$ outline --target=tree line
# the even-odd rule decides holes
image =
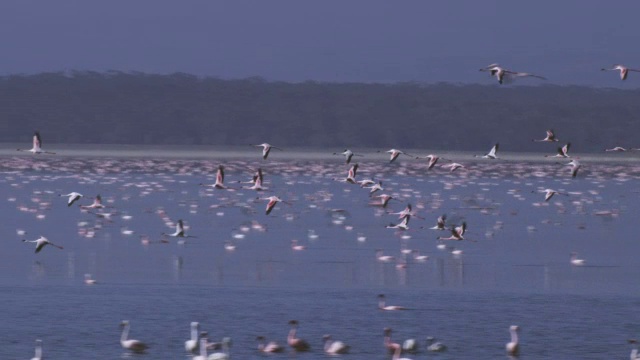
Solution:
[[[181,73],[162,75],[131,72],[61,72],[29,75],[9,75],[0,78],[0,142],[29,142],[34,130],[40,130],[45,143],[225,145],[242,145],[266,142],[283,147],[360,148],[412,148],[462,150],[486,149],[500,141],[502,149],[512,151],[540,151],[540,145],[532,142],[533,138],[544,138],[546,129],[553,128],[561,143],[572,142],[572,150],[578,152],[598,152],[611,146],[640,147],[640,140],[634,139],[640,127],[635,117],[640,113],[639,90],[546,85],[540,86],[519,86],[400,83],[326,83],[310,81],[299,83],[268,81],[258,77],[232,80],[197,76]]]

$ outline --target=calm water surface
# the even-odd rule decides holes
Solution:
[[[407,358],[474,359],[505,358],[504,344],[509,341],[509,325],[521,326],[521,359],[605,359],[629,357],[627,339],[639,336],[640,283],[638,279],[640,246],[635,230],[639,212],[640,163],[628,155],[613,164],[600,158],[587,159],[577,179],[571,179],[568,168],[551,160],[532,161],[514,155],[500,162],[481,162],[464,153],[450,156],[468,168],[451,173],[439,167],[427,172],[425,162],[408,158],[392,164],[381,154],[369,154],[360,160],[358,179],[371,178],[383,181],[384,192],[395,197],[384,210],[370,205],[368,190],[332,179],[345,177],[348,167],[340,157],[304,155],[302,160],[272,152],[269,161],[218,153],[210,159],[190,156],[165,160],[136,157],[59,157],[5,156],[0,167],[3,249],[0,253],[0,296],[5,310],[0,315],[0,359],[31,358],[35,338],[43,339],[47,359],[191,358],[184,350],[191,321],[198,321],[212,340],[232,337],[232,359],[264,359],[255,349],[258,334],[285,344],[289,319],[300,320],[299,336],[312,343],[312,352],[275,354],[274,358],[323,359],[321,336],[328,333],[352,346],[352,353],[341,357],[356,359],[390,359],[383,347],[383,327],[393,327],[395,340],[435,336],[448,345],[450,351],[440,354],[420,352]],[[428,229],[445,212],[451,224],[468,223],[467,241],[445,243],[450,248],[438,250],[436,237],[450,234]],[[96,194],[102,194],[111,222],[67,204],[58,194],[73,191],[86,195],[77,204],[89,205]],[[131,320],[131,336],[152,346],[145,355],[130,355],[119,346],[119,322],[124,319]],[[398,218],[385,212],[401,211],[410,202],[417,214],[403,234],[383,227]],[[177,219],[183,219],[193,237],[180,246],[173,238],[161,237]],[[262,167],[269,191],[259,193],[242,188],[258,166]],[[209,189],[198,184],[213,184],[217,165],[225,164],[227,185],[235,191]],[[21,238],[34,239],[42,234],[65,250],[47,247],[35,255],[33,244],[21,243]],[[389,304],[407,306],[408,311],[386,312],[377,310],[377,294],[384,293]],[[255,198],[276,195],[285,200],[268,216],[263,212],[267,201]],[[401,254],[401,248],[417,250],[430,258],[421,263]],[[398,259],[387,264],[376,260],[376,248]],[[544,202],[544,187],[568,193]],[[568,255],[575,250],[587,265],[571,266]],[[99,283],[88,287],[82,280],[89,272]],[[290,249],[293,238],[307,247],[302,252]],[[460,256],[451,255],[453,245],[464,252]],[[236,245],[234,252],[224,249],[227,242]],[[151,241],[143,245],[140,235]]]

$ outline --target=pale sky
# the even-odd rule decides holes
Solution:
[[[634,73],[622,84],[617,74],[600,72],[600,68],[617,63],[640,69],[640,1],[563,0],[559,1],[471,0],[429,1],[332,0],[248,1],[169,1],[165,0],[109,1],[68,0],[50,1],[9,0],[0,2],[0,74],[77,70],[113,70],[158,73],[186,72],[202,76],[233,78],[260,76],[270,80],[295,81],[309,80],[339,82],[453,82],[493,84],[493,80],[477,69],[496,62],[509,69],[540,74],[550,79],[544,83],[635,88],[640,82],[640,73]],[[519,83],[538,84],[541,80],[523,79]]]

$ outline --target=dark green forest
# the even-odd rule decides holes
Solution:
[[[484,150],[499,141],[504,151],[539,151],[541,144],[531,143],[532,138],[544,138],[546,128],[553,128],[561,143],[571,141],[575,152],[597,152],[611,146],[640,147],[640,140],[635,139],[640,129],[637,118],[640,113],[640,90],[605,89],[573,86],[519,86],[398,83],[392,84],[322,83],[317,82],[287,83],[254,78],[231,80],[198,77],[181,73],[166,75],[114,72],[62,72],[31,75],[13,75],[0,77],[0,142],[29,142],[34,130],[40,130],[44,143],[240,145],[266,142],[283,147],[417,148],[457,150]]]

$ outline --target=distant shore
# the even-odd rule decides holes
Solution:
[[[105,145],[75,144],[49,144],[42,147],[48,151],[56,152],[56,155],[36,155],[26,152],[19,152],[15,149],[28,147],[21,143],[0,143],[0,157],[21,157],[36,156],[45,157],[128,158],[192,159],[196,160],[215,159],[260,159],[262,149],[249,146],[197,146],[167,145],[163,146],[153,145],[127,145],[113,144]],[[414,156],[425,156],[429,154],[436,154],[443,158],[459,162],[522,161],[529,161],[546,163],[561,162],[567,162],[577,157],[582,162],[613,163],[640,162],[640,151],[612,152],[596,154],[592,153],[583,154],[579,153],[572,154],[571,158],[558,158],[553,156],[553,152],[541,153],[499,151],[497,160],[491,160],[474,157],[484,152],[451,151],[419,149],[402,149],[413,156],[400,156],[397,161],[421,161]],[[274,161],[309,160],[326,160],[342,158],[339,154],[345,149],[297,148],[286,148],[282,151],[272,150],[268,159]],[[364,156],[355,158],[353,162],[388,161],[389,157],[385,150],[352,148],[353,152]]]

